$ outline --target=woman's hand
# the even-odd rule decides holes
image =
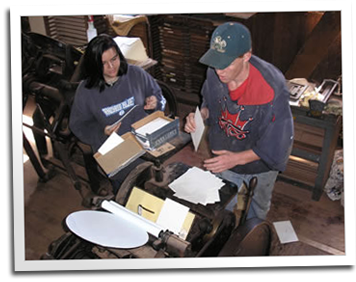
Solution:
[[[109,136],[115,131],[115,132],[120,128],[121,124],[121,122],[116,125],[114,126],[106,126],[104,130],[104,133]]]
[[[157,105],[158,101],[156,96],[152,95],[153,96],[150,96],[145,99],[145,103],[144,108],[146,110],[153,110],[157,108]]]

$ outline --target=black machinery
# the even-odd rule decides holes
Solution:
[[[50,177],[54,167],[64,170],[72,180],[74,188],[78,190],[83,198],[83,206],[93,210],[101,210],[103,201],[112,200],[124,207],[127,204],[135,188],[162,200],[169,198],[188,207],[194,216],[187,236],[183,239],[168,231],[161,232],[158,237],[150,236],[148,242],[142,247],[131,249],[106,248],[92,243],[77,236],[65,228],[65,234],[53,242],[42,259],[72,259],[172,257],[203,257],[255,255],[268,255],[272,229],[267,222],[256,219],[246,220],[246,216],[253,193],[254,181],[247,185],[239,197],[240,204],[234,213],[225,209],[232,197],[236,197],[236,186],[227,182],[220,190],[220,202],[206,206],[191,203],[174,197],[168,184],[185,172],[189,167],[182,163],[173,163],[166,166],[162,166],[162,159],[147,157],[145,162],[133,170],[125,180],[117,195],[111,194],[107,177],[101,172],[92,156],[90,147],[80,142],[69,130],[68,121],[71,105],[80,76],[80,67],[82,51],[42,35],[30,33],[23,35],[23,108],[31,95],[35,98],[36,108],[33,118],[34,126],[23,124],[31,128],[35,134],[36,143],[40,158],[38,160],[24,133],[24,147],[41,181],[47,181]],[[176,116],[177,106],[172,90],[163,83],[158,81],[167,100],[167,115]],[[83,166],[89,178],[84,180],[76,174],[75,165]],[[48,159],[45,137],[49,138],[53,148],[53,157]],[[179,137],[179,143],[183,146],[188,142],[184,135]]]
[[[155,258],[178,257],[215,257],[238,256],[257,256],[268,255],[271,238],[271,229],[269,224],[256,218],[254,219],[246,220],[246,216],[253,193],[256,179],[251,180],[250,186],[246,186],[245,194],[239,195],[243,202],[242,209],[237,208],[235,213],[224,209],[232,198],[236,196],[236,188],[232,183],[226,183],[220,190],[220,202],[208,205],[194,204],[173,196],[173,192],[167,185],[187,170],[188,166],[182,163],[172,163],[166,166],[159,165],[149,162],[145,162],[132,171],[126,179],[115,198],[115,202],[123,206],[127,205],[133,194],[134,189],[139,189],[145,193],[163,200],[169,198],[188,207],[191,213],[195,216],[189,231],[185,239],[179,237],[168,230],[161,232],[158,237],[150,235],[149,240],[146,244],[137,248],[110,248],[91,243],[75,235],[66,227],[67,232],[51,244],[48,251],[41,259],[97,259],[120,258]],[[96,197],[93,202],[93,209],[102,210],[101,203],[106,200],[101,197]],[[143,210],[148,208],[142,205]]]

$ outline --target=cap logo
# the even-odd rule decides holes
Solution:
[[[212,44],[211,49],[215,50],[221,53],[225,53],[225,48],[227,45],[226,41],[221,38],[221,36],[216,36],[218,37],[215,37]]]

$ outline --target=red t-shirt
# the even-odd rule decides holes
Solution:
[[[267,83],[259,71],[250,63],[250,69],[248,78],[236,89],[230,92],[230,96],[233,101],[237,101],[238,105],[259,105],[268,103],[272,101],[274,97],[274,91],[272,87]]]

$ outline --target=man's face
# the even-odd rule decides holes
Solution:
[[[111,80],[117,77],[119,68],[120,66],[120,60],[119,56],[116,51],[115,48],[111,48],[103,53],[102,56],[103,71],[103,75],[105,80]]]
[[[236,59],[227,67],[225,69],[219,70],[221,69],[216,69],[216,72],[221,82],[228,84],[230,82],[237,79],[242,74],[245,69],[246,65],[247,62],[248,64],[248,59],[247,61],[244,54],[243,56]]]

